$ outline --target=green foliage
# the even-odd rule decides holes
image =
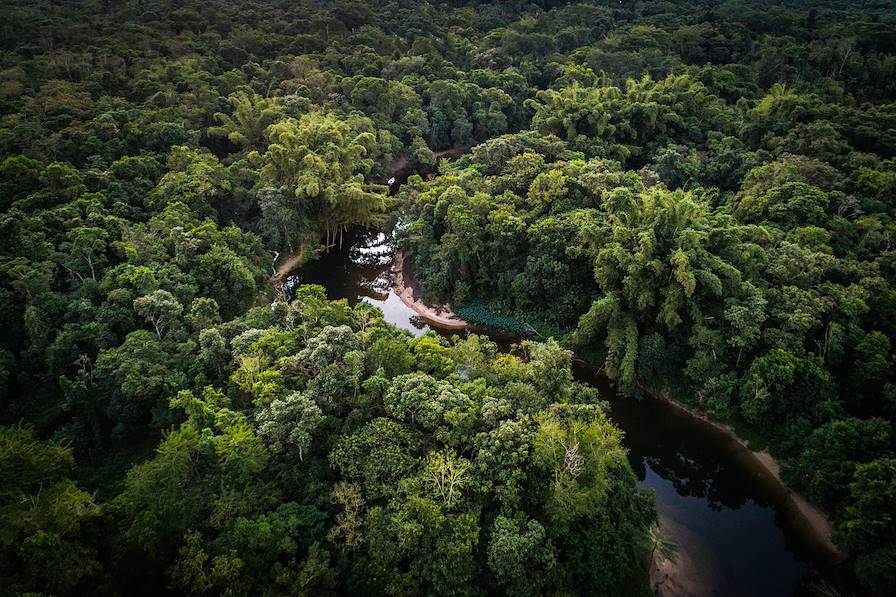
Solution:
[[[496,48],[520,39],[518,49],[553,43],[553,56],[570,55],[555,65],[550,81],[522,102],[533,113],[529,129],[485,141],[429,182],[412,178],[401,194],[404,216],[402,247],[414,257],[417,279],[431,297],[455,303],[455,311],[471,322],[524,334],[520,321],[559,331],[566,344],[593,358],[624,393],[634,395],[680,386],[694,405],[757,434],[784,460],[787,480],[829,510],[841,530],[854,497],[848,489],[859,467],[893,454],[894,343],[892,236],[891,168],[893,85],[878,86],[863,77],[879,69],[850,35],[864,9],[841,12],[835,20],[824,7],[775,9],[748,3],[740,16],[728,5],[693,18],[685,6],[652,6],[649,19],[631,5],[623,28],[598,7],[564,7],[525,30],[509,28],[489,36]],[[877,546],[868,582],[886,586],[888,547]],[[594,25],[589,34],[572,28],[576,18]],[[511,502],[518,497],[511,479],[501,490]],[[504,407],[498,401],[484,410],[490,415]],[[776,20],[773,28],[758,25],[761,18]],[[553,40],[533,37],[553,30]]]
[[[316,222],[316,236],[324,236],[328,248],[337,242],[346,228],[352,225],[371,226],[378,222],[384,210],[383,195],[367,191],[364,176],[374,165],[370,157],[377,139],[373,133],[353,131],[350,124],[334,115],[314,112],[295,119],[285,119],[270,126],[267,133],[271,142],[264,155],[260,184],[275,188],[284,195],[283,202],[295,226],[304,221]],[[284,233],[286,242],[292,247],[300,237],[287,229]]]
[[[892,541],[893,525],[892,506],[896,493],[896,460],[890,457],[871,461],[856,467],[855,479],[850,485],[850,502],[843,520],[841,540],[845,547],[860,555],[856,564],[857,573],[866,575],[870,584],[874,590],[884,590],[896,573],[893,561],[893,545]]]
[[[510,595],[524,595],[543,592],[546,581],[556,564],[556,557],[543,526],[535,520],[516,520],[500,515],[495,520],[488,548],[488,562],[498,585]]]
[[[685,74],[654,82],[648,75],[639,81],[628,79],[624,90],[614,86],[582,86],[576,80],[558,90],[540,90],[529,104],[533,112],[532,127],[542,133],[556,135],[568,142],[573,149],[580,150],[589,156],[596,156],[625,161],[638,156],[645,151],[651,152],[656,145],[677,142],[700,143],[706,130],[730,130],[731,121],[723,109],[723,104],[700,83]]]
[[[277,121],[281,115],[281,98],[263,98],[254,93],[236,92],[227,99],[233,110],[232,115],[219,112],[215,113],[214,117],[221,125],[209,128],[209,134],[226,138],[232,143],[237,146],[250,149],[259,147],[268,127]]]
[[[0,415],[4,424],[24,418],[39,427],[0,431],[3,470],[0,574],[13,592],[65,595],[171,591],[194,594],[633,592],[629,572],[642,570],[643,532],[656,518],[649,499],[637,493],[616,432],[602,416],[594,391],[572,383],[568,353],[555,342],[520,345],[511,356],[478,337],[455,343],[431,334],[415,339],[386,325],[370,308],[327,301],[323,287],[303,287],[271,304],[269,249],[289,253],[300,263],[341,245],[349,227],[379,227],[392,207],[426,294],[456,303],[463,318],[524,337],[536,324],[596,358],[626,394],[676,383],[704,410],[753,427],[783,459],[790,483],[831,509],[843,545],[854,552],[862,578],[881,593],[893,585],[892,480],[896,323],[893,252],[896,128],[893,16],[888,4],[667,3],[469,2],[259,4],[250,1],[62,3],[39,0],[8,7],[0,38]],[[105,482],[98,495],[121,494],[101,507],[68,480],[72,461],[96,463],[158,440],[156,456]],[[398,199],[387,199],[383,182],[393,175],[404,183]],[[71,450],[36,437],[70,440]]]
[[[263,441],[269,444],[273,452],[280,453],[290,448],[297,450],[300,461],[303,460],[303,453],[308,450],[314,433],[321,422],[322,416],[321,409],[310,399],[300,393],[294,393],[282,400],[275,400],[258,414],[258,432]]]
[[[495,345],[482,336],[449,342],[432,335],[415,338],[373,318],[361,307],[345,310],[324,300],[316,287],[301,287],[293,304],[252,313],[204,331],[229,340],[230,350],[217,357],[216,366],[234,373],[219,388],[168,390],[171,410],[181,422],[166,432],[153,457],[129,470],[122,492],[106,507],[122,532],[117,541],[166,574],[167,582],[186,593],[261,589],[274,594],[297,582],[314,594],[356,586],[391,594],[476,592],[477,587],[520,593],[529,587],[597,587],[565,545],[571,540],[585,546],[591,534],[612,538],[616,568],[605,570],[603,581],[622,583],[643,555],[640,537],[655,520],[651,496],[637,493],[618,430],[611,426],[595,393],[572,381],[571,355],[556,344],[523,343],[515,351],[522,356],[499,355]],[[123,391],[150,391],[149,379],[135,371],[118,383]],[[165,339],[147,331],[137,331],[124,344],[162,344]],[[609,557],[609,543],[588,551],[594,558]],[[71,464],[71,452],[62,450],[64,468]],[[403,355],[401,363],[385,362],[391,354]],[[572,445],[573,458],[556,454]],[[260,313],[269,318],[265,328],[258,328]],[[383,364],[398,367],[389,378]]]
[[[845,419],[830,422],[814,430],[807,440],[806,445],[798,457],[788,464],[784,471],[785,476],[791,485],[803,491],[811,498],[822,506],[835,511],[850,506],[850,486],[862,464],[892,453],[894,442],[893,431],[890,423],[881,419]]]
[[[99,518],[100,512],[92,497],[79,489],[69,478],[74,463],[71,448],[39,441],[29,427],[0,427],[0,476],[5,480],[0,492],[0,569],[5,579],[3,588],[15,592],[73,593],[89,588],[99,577],[101,570],[97,552],[85,539]]]

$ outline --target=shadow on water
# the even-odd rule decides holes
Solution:
[[[673,587],[669,594],[715,595],[737,597],[811,595],[806,581],[821,579],[835,586],[853,588],[854,582],[846,567],[833,566],[830,553],[816,540],[791,503],[785,489],[756,461],[751,452],[726,434],[660,400],[639,400],[618,396],[608,380],[591,367],[576,359],[576,379],[596,386],[611,406],[611,417],[623,431],[631,465],[639,480],[639,487],[655,491],[664,531],[679,546],[678,572],[687,583]],[[385,320],[420,336],[431,329],[391,290],[392,256],[395,248],[389,235],[360,232],[342,249],[333,251],[289,277],[289,284],[320,284],[326,288],[329,299],[347,299],[351,305],[364,301],[383,309]],[[503,350],[513,341],[507,335],[485,331]],[[458,331],[439,332],[451,337]]]
[[[822,579],[837,586],[850,586],[851,579],[832,566],[833,556],[816,538],[789,498],[788,493],[745,447],[726,434],[662,401],[619,397],[606,380],[589,367],[577,366],[577,378],[599,387],[601,395],[611,403],[611,417],[624,432],[631,465],[639,480],[639,486],[655,491],[664,531],[679,547],[681,575],[695,574],[701,576],[694,592],[701,595],[762,596],[809,594],[805,581]]]

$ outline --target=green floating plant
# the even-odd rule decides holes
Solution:
[[[519,336],[528,336],[532,335],[536,332],[531,326],[512,317],[495,313],[485,304],[480,302],[475,302],[460,306],[454,308],[457,315],[468,322],[476,326],[492,328],[513,334]]]

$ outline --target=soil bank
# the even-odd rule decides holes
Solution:
[[[422,293],[414,275],[414,269],[412,257],[399,250],[395,255],[393,263],[393,288],[403,303],[414,311],[424,320],[434,326],[446,329],[463,329],[470,327],[468,323],[454,314],[449,305],[440,305],[428,306],[422,300]]]

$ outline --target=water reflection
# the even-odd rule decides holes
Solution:
[[[634,399],[616,398],[612,401],[614,419],[619,422],[627,433],[627,445],[632,466],[639,478],[645,478],[648,469],[669,482],[679,495],[702,498],[711,510],[738,509],[747,502],[746,491],[759,482],[757,476],[732,467],[718,456],[718,447],[697,431],[688,432],[686,420],[677,425],[678,419],[667,416],[660,420],[656,420],[658,413],[647,404],[641,403]],[[751,497],[762,507],[770,506],[772,497],[758,494]]]
[[[794,595],[802,580],[811,569],[810,552],[798,541],[788,541],[788,536],[798,536],[799,528],[779,515],[777,508],[783,508],[787,497],[761,470],[738,458],[740,446],[709,432],[691,418],[658,402],[621,398],[605,390],[604,395],[610,397],[613,419],[625,432],[630,462],[642,487],[655,490],[663,529],[679,546],[679,576],[690,581],[682,592],[703,595]],[[694,574],[700,585],[694,585]]]
[[[417,336],[425,334],[431,328],[405,305],[391,287],[392,281],[391,274],[395,249],[393,234],[362,232],[348,237],[349,242],[340,249],[334,249],[317,260],[306,265],[287,279],[286,287],[291,288],[301,284],[318,284],[326,288],[329,299],[347,299],[352,306],[361,300],[382,309],[386,321],[408,331]]]
[[[724,508],[739,509],[746,501],[745,497],[738,493],[726,490],[721,482],[728,469],[719,463],[710,463],[690,458],[679,452],[675,452],[662,457],[652,456],[641,459],[633,457],[636,472],[640,478],[644,478],[648,469],[671,483],[679,495],[703,498],[711,509],[719,511]]]
[[[655,400],[641,401],[617,396],[606,380],[589,367],[576,365],[576,378],[598,387],[603,397],[610,401],[612,418],[624,432],[630,460],[641,487],[655,491],[664,532],[680,546],[676,574],[663,594],[739,596],[762,595],[766,597],[802,595],[801,582],[814,567],[810,562],[826,561],[788,502],[788,496],[764,470],[757,466],[751,454],[736,442],[664,403]],[[334,250],[290,277],[291,284],[308,283],[324,285],[330,299],[346,298],[352,305],[362,300],[383,309],[385,320],[420,336],[430,329],[390,288],[394,239],[384,234],[360,234],[341,250]],[[510,342],[506,336],[488,333],[505,350]],[[831,568],[825,567],[825,576],[830,577]]]

